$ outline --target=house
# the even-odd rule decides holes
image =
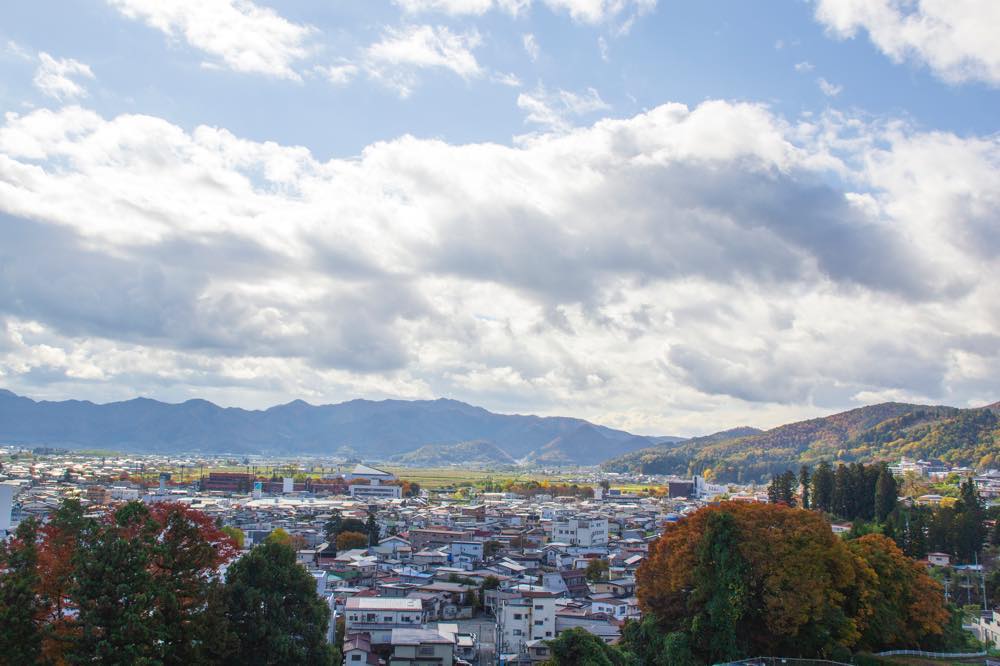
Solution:
[[[350,634],[345,636],[343,647],[343,653],[344,663],[350,666],[357,665],[378,666],[379,662],[377,656],[373,653],[372,648],[368,634],[360,633],[362,634]]]
[[[927,560],[930,565],[937,566],[949,566],[950,562],[950,554],[938,552],[933,552],[927,554]]]
[[[391,635],[392,655],[388,661],[388,666],[451,666],[454,662],[454,652],[455,642],[453,636],[446,636],[436,631],[427,629],[397,628],[392,631]]]
[[[550,640],[556,636],[555,622],[557,593],[536,588],[522,592],[523,596],[501,601],[497,611],[497,619],[499,644],[497,648],[500,653],[526,653],[528,642],[534,640]]]
[[[391,643],[392,629],[405,628],[420,628],[424,620],[423,604],[419,599],[374,597],[352,597],[347,600],[345,612],[346,633],[369,633],[371,645],[383,645]]]
[[[561,542],[566,542],[573,546],[587,547],[606,546],[608,542],[608,522],[606,518],[586,518],[580,517],[557,521],[552,523],[552,539]]]

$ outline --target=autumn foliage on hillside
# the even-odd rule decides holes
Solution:
[[[887,538],[873,534],[849,543],[834,535],[821,514],[781,505],[727,503],[705,508],[666,528],[662,537],[651,545],[649,556],[637,574],[638,594],[642,608],[674,643],[688,645],[694,660],[712,663],[757,655],[835,657],[857,649],[915,648],[941,634],[950,616],[945,607],[941,587]]]

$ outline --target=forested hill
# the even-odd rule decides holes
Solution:
[[[1000,403],[974,409],[895,403],[882,403],[828,416],[785,425],[763,432],[738,429],[674,444],[652,446],[616,458],[604,464],[607,470],[682,475],[702,473],[721,481],[740,481],[765,480],[774,473],[824,460],[839,461],[895,460],[902,456],[920,459],[938,459],[950,464],[980,467],[1000,466]]]

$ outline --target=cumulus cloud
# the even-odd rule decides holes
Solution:
[[[540,47],[534,34],[529,33],[522,35],[522,41],[524,49],[532,61],[537,61],[540,54]]]
[[[308,39],[315,33],[314,27],[293,23],[272,10],[247,0],[173,0],[167,3],[156,0],[106,0],[109,4],[129,19],[138,20],[174,39],[182,39],[191,46],[213,57],[206,65],[221,66],[235,71],[295,80],[302,78],[294,66],[309,55]]]
[[[876,47],[895,62],[911,59],[928,66],[937,76],[951,83],[981,81],[994,86],[1000,85],[1000,45],[995,37],[995,27],[1000,24],[1000,4],[992,0],[954,0],[948,1],[920,0],[817,0],[816,17],[833,34],[841,38],[851,38],[864,30]]]
[[[415,70],[436,68],[448,70],[465,79],[481,76],[484,72],[473,52],[481,43],[481,38],[477,30],[457,33],[444,26],[412,25],[402,28],[387,28],[380,40],[367,48],[365,54],[370,73],[396,89],[404,97],[411,93],[415,82]]]
[[[93,79],[94,75],[90,67],[86,64],[71,58],[58,59],[45,52],[40,52],[38,58],[40,63],[35,73],[33,81],[36,88],[44,94],[61,101],[70,100],[87,96],[87,91],[75,78]]]
[[[986,395],[1000,363],[1000,247],[992,230],[1000,210],[1000,138],[923,132],[901,123],[880,125],[834,114],[794,123],[759,105],[711,100],[693,108],[669,103],[635,116],[531,137],[515,147],[487,143],[459,145],[407,136],[370,145],[355,159],[319,160],[305,148],[246,140],[218,127],[184,129],[156,117],[126,114],[108,119],[78,106],[8,115],[0,127],[0,267],[0,368],[5,386],[35,394],[122,391],[262,404],[297,395],[318,401],[365,396],[454,396],[500,409],[574,413],[633,430],[698,432],[710,423],[775,423],[879,394],[963,404]]]
[[[395,4],[408,13],[437,12],[453,15],[482,15],[493,9],[499,9],[512,15],[516,16],[530,6],[532,0],[393,0]]]

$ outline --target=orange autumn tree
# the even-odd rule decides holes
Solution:
[[[639,601],[645,613],[654,619],[661,633],[680,635],[697,661],[717,662],[758,655],[803,656],[841,656],[858,646],[873,647],[895,643],[872,623],[874,615],[880,608],[880,573],[888,573],[891,568],[868,565],[867,555],[885,551],[881,544],[852,548],[831,532],[829,524],[818,513],[776,505],[728,502],[704,508],[666,529],[662,537],[651,545],[649,556],[637,573]],[[945,618],[931,607],[943,608],[943,598],[925,574],[914,575],[902,584],[907,594],[886,597],[910,600],[912,634],[906,637],[914,647],[927,635],[940,634]]]
[[[940,635],[949,618],[949,613],[942,601],[942,589],[940,584],[928,576],[924,568],[902,552],[893,540],[879,534],[869,534],[847,543],[848,547],[870,567],[876,578],[876,584],[870,588],[869,604],[872,610],[860,641],[860,646],[865,649],[908,648],[918,645],[928,637]]]

